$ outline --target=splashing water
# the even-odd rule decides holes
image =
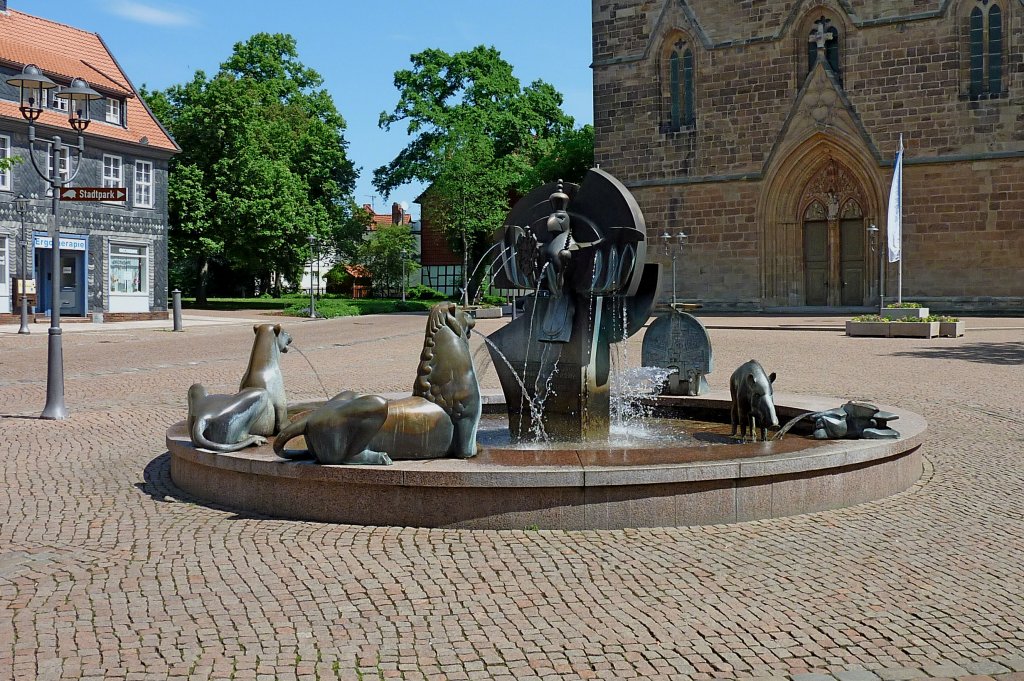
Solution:
[[[652,416],[653,408],[648,401],[660,393],[671,371],[660,367],[627,367],[620,365],[610,378],[610,407],[611,425],[614,430],[636,430],[643,431],[645,427],[645,420]]]
[[[289,345],[289,350],[294,350],[300,354],[307,363],[312,371],[318,382],[322,391],[323,391],[325,398],[330,399],[330,396],[319,374],[310,360],[304,352],[293,343]]]
[[[528,405],[532,414],[535,409],[534,401],[529,395],[526,387],[522,379],[506,356],[501,351],[490,339],[481,334],[480,336],[489,347],[498,355],[508,368],[520,387],[523,396],[522,401],[523,407]]]

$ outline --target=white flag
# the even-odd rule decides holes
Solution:
[[[903,159],[904,151],[902,133],[900,137],[899,148],[894,166],[894,173],[889,197],[887,225],[888,231],[888,262],[896,262],[901,260],[902,222],[902,187]]]

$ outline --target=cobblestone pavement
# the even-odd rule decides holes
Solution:
[[[836,511],[724,526],[588,532],[435,530],[327,525],[244,516],[185,497],[170,482],[163,438],[166,426],[184,417],[185,391],[198,380],[214,391],[233,391],[244,369],[253,331],[241,323],[190,328],[183,334],[140,328],[65,335],[68,421],[35,420],[44,400],[46,334],[0,337],[0,437],[5,444],[0,483],[0,679],[411,679],[742,678],[855,681],[933,678],[1024,680],[1024,333],[1022,326],[971,319],[963,339],[851,339],[832,331],[713,329],[717,369],[710,377],[713,387],[724,387],[731,368],[753,356],[779,375],[777,390],[899,404],[930,420],[926,474],[916,486],[896,497]],[[411,388],[425,317],[395,315],[286,324],[320,379],[297,351],[282,358],[291,399],[310,399],[348,386],[384,392]],[[476,329],[487,333],[502,322],[482,320]],[[484,370],[483,384],[496,388],[494,372]],[[633,342],[624,354],[637,360],[640,346]]]

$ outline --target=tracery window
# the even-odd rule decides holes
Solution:
[[[663,123],[663,132],[676,132],[695,125],[696,121],[695,90],[695,60],[693,51],[684,39],[679,39],[669,45],[663,54],[662,88],[666,106],[666,119]]]
[[[988,0],[978,0],[969,13],[967,26],[969,61],[968,59],[969,81],[968,91],[971,99],[999,96],[1002,92],[1003,54],[1003,13],[998,3]]]

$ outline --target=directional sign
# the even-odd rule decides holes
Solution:
[[[125,201],[127,197],[127,190],[123,187],[66,187],[60,189],[59,198],[63,201]]]

